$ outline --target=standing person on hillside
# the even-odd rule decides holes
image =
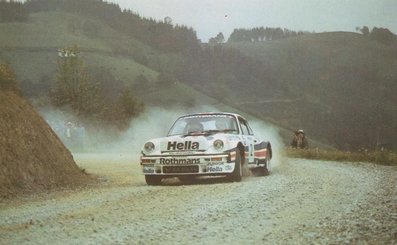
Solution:
[[[64,143],[66,147],[70,150],[74,148],[75,141],[74,143],[75,137],[75,127],[73,123],[69,121],[65,125],[65,141]]]
[[[304,131],[300,129],[300,130],[295,131],[294,134],[291,144],[292,149],[293,148],[300,149],[307,149],[308,147],[308,142],[305,136],[305,135]]]

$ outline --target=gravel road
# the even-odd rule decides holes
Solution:
[[[81,154],[74,156],[77,163],[88,172],[100,176],[101,182],[98,186],[40,194],[11,200],[2,200],[0,204],[0,244],[309,244],[397,244],[397,168],[363,163],[358,164],[303,160],[299,159],[285,159],[275,165],[271,176],[259,177],[248,176],[239,183],[228,183],[220,179],[201,180],[191,185],[182,185],[178,180],[171,180],[162,186],[147,186],[141,173],[136,156],[93,154]]]

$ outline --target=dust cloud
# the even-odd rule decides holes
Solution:
[[[132,120],[127,130],[120,132],[111,129],[99,128],[93,125],[87,125],[87,122],[80,122],[69,113],[51,108],[40,109],[39,112],[66,146],[74,153],[84,152],[97,153],[130,154],[137,156],[140,152],[144,143],[153,138],[163,137],[167,135],[169,129],[178,117],[185,114],[200,112],[215,112],[220,110],[206,105],[192,108],[179,108],[175,107],[166,109],[158,107],[148,107],[142,115]],[[282,151],[282,141],[278,133],[276,128],[257,119],[250,119],[249,122],[256,136],[260,139],[271,142],[273,150],[273,155],[272,166],[276,168],[281,161]],[[72,123],[74,130],[72,135],[68,134],[68,124]]]
[[[284,147],[283,142],[277,130],[277,128],[260,120],[255,119],[253,120],[249,120],[250,125],[256,137],[263,140],[268,141],[271,143],[272,149],[273,154],[271,162],[272,171],[278,171],[283,161],[283,157],[284,155],[283,151]]]

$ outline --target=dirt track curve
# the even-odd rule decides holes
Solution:
[[[85,188],[73,191],[69,190],[18,198],[17,200],[3,200],[0,204],[0,244],[305,244],[309,243],[322,244],[341,244],[345,243],[374,244],[397,244],[397,168],[362,163],[358,164],[286,159],[276,165],[272,174],[265,177],[245,177],[241,183],[228,183],[219,179],[201,180],[191,185],[182,185],[176,180],[169,181],[163,186],[146,186],[135,157],[122,155],[82,154],[75,157],[76,162],[88,172],[101,176],[101,184],[92,188]]]

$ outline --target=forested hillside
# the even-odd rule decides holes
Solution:
[[[256,110],[266,114],[285,126],[301,127],[309,131],[312,135],[344,148],[353,149],[358,146],[371,148],[380,147],[396,147],[397,117],[397,99],[395,95],[397,91],[397,46],[395,42],[388,44],[360,34],[339,32],[333,33],[310,34],[293,38],[267,42],[230,44],[235,48],[262,62],[266,68],[274,73],[273,82],[283,88],[284,94],[279,100],[260,100],[260,95],[249,104]]]
[[[380,28],[370,31],[363,28],[360,33],[318,33],[296,32],[286,29],[274,28],[236,29],[227,43],[200,43],[191,27],[175,25],[167,20],[159,21],[143,18],[131,10],[121,10],[118,5],[96,0],[29,0],[24,3],[0,3],[1,15],[0,22],[0,61],[6,63],[15,71],[24,96],[41,105],[49,104],[60,107],[70,106],[75,108],[76,114],[83,114],[109,124],[123,124],[140,112],[144,106],[159,106],[167,108],[174,106],[190,107],[202,104],[226,104],[244,113],[253,115],[280,127],[286,144],[294,129],[303,128],[310,138],[343,149],[376,148],[382,146],[396,149],[397,115],[396,101],[397,87],[397,50],[394,35]],[[83,75],[79,76],[92,100],[81,100],[76,106],[65,98],[59,103],[54,103],[61,98],[59,84],[62,79],[61,70],[71,63]],[[63,52],[74,49],[77,57],[68,56]],[[84,99],[87,94],[74,94]],[[117,119],[118,114],[127,115]],[[133,106],[136,111],[127,110]]]

